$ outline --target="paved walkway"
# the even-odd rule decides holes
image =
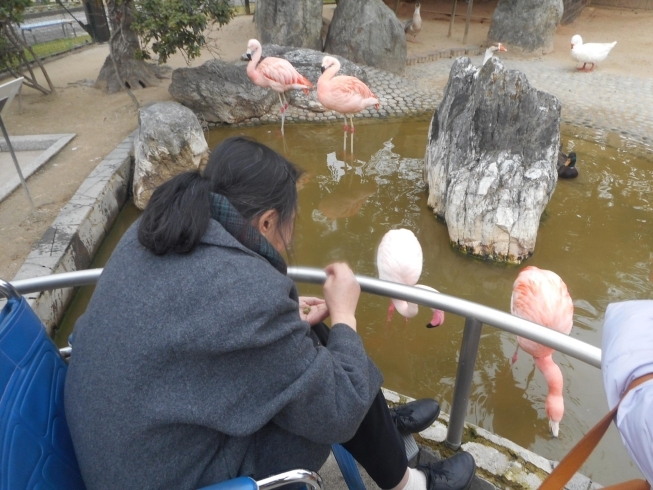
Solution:
[[[559,66],[546,59],[530,60],[516,60],[502,59],[505,68],[523,71],[533,86],[556,96],[562,103],[562,122],[574,125],[615,132],[653,148],[653,68],[651,78],[642,78],[601,73],[600,68],[590,73],[581,72],[574,69],[571,60],[568,66]],[[440,59],[436,61],[406,67],[406,78],[416,81],[421,89],[436,93],[440,101],[454,59]],[[472,62],[479,67],[483,56],[472,56]]]

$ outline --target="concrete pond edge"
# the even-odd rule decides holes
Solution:
[[[66,133],[62,134],[51,134],[19,136],[10,136],[10,142],[15,152],[26,151],[32,151],[45,150],[24,167],[21,164],[21,170],[25,179],[28,178],[42,166],[63,149],[76,135],[75,133]],[[17,173],[14,177],[0,186],[0,202],[6,198],[17,188],[22,184]],[[0,152],[9,152],[8,146],[4,140],[0,140]]]
[[[482,428],[466,422],[461,449],[473,455],[477,466],[477,477],[495,488],[511,488],[536,490],[542,482],[559,462],[552,461],[524,448],[509,440],[492,433]],[[439,418],[430,427],[416,435],[415,439],[422,450],[437,453],[439,457],[448,457],[455,452],[445,445],[449,419],[449,415],[441,412]],[[576,474],[565,486],[565,490],[594,490],[603,487],[580,473]],[[382,388],[385,397],[391,406],[409,402],[414,400],[389,389]]]
[[[37,243],[15,276],[12,280],[26,279],[85,269],[89,267],[94,256],[128,198],[132,169],[132,147],[136,131],[134,131],[111,151],[86,178]],[[49,334],[53,335],[53,330],[58,324],[74,295],[74,287],[28,294],[26,296],[30,305],[44,323]]]

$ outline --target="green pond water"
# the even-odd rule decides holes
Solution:
[[[566,281],[575,304],[573,337],[600,347],[604,312],[609,302],[653,298],[653,158],[644,150],[613,134],[563,127],[564,150],[578,153],[579,178],[559,183],[541,221],[534,256],[518,267],[483,261],[459,254],[450,247],[446,225],[436,220],[428,207],[423,179],[423,163],[429,119],[412,119],[356,123],[355,157],[342,155],[342,125],[288,125],[283,139],[276,126],[214,130],[208,135],[211,148],[229,135],[248,134],[285,155],[308,172],[299,193],[300,206],[292,265],[322,267],[333,261],[346,260],[357,274],[376,276],[376,247],[387,230],[403,227],[414,231],[424,250],[424,267],[420,282],[444,292],[509,312],[512,282],[524,265],[533,265],[555,271]],[[512,370],[509,363],[517,341],[513,335],[484,326],[467,420],[551,459],[558,460],[607,412],[600,371],[559,353],[554,355],[564,374],[565,413],[558,440],[550,437],[544,404],[548,386],[528,355],[522,354]],[[440,400],[444,411],[450,410],[464,319],[447,313],[445,324],[436,329],[425,329],[431,311],[423,307],[418,316],[406,322],[398,315],[387,325],[388,299],[363,294],[358,306],[358,329],[369,353],[385,375],[385,386],[415,398],[430,396]],[[640,475],[623,447],[614,426],[581,471],[600,483],[609,484]],[[127,205],[97,257],[94,266],[103,266],[122,233],[139,214],[131,203]],[[92,288],[81,288],[63,323],[57,341],[62,345],[92,294]],[[300,293],[320,295],[319,286],[299,285]]]

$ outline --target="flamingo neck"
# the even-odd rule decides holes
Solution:
[[[319,78],[318,81],[318,87],[320,84],[320,82],[325,83],[329,82],[336,74],[339,70],[340,69],[340,65],[338,64],[334,64],[326,70],[324,72]]]
[[[246,71],[248,76],[252,79],[258,78],[261,76],[256,69],[262,55],[262,48],[259,47],[252,56],[248,63]]]
[[[555,423],[559,423],[562,418],[564,411],[564,405],[562,393],[563,391],[563,377],[560,369],[557,364],[552,360],[552,355],[541,357],[535,357],[534,360],[537,367],[543,374],[547,382],[549,388],[549,392],[546,399],[546,411],[550,420]]]
[[[417,315],[418,311],[418,305],[413,303],[409,303],[402,300],[392,299],[393,304],[394,304],[397,311],[401,315],[406,318],[411,318]]]

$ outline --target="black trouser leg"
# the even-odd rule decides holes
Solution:
[[[353,438],[342,444],[363,467],[379,487],[383,489],[391,489],[398,485],[405,474],[408,465],[403,442],[392,419],[385,398],[380,390]],[[326,345],[329,331],[328,327],[324,323],[314,326],[313,330],[322,343]]]

